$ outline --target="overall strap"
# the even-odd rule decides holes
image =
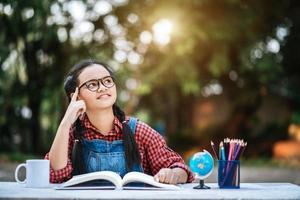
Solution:
[[[138,119],[133,117],[130,117],[129,122],[128,123],[133,134],[135,134],[136,130],[137,123]]]

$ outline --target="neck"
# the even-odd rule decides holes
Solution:
[[[112,108],[109,108],[109,109],[93,111],[87,110],[86,113],[91,123],[99,130],[101,134],[106,135],[113,129],[114,116]]]

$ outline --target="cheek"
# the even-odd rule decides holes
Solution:
[[[117,94],[116,87],[115,87],[113,88],[112,89],[112,93],[115,98],[117,98]]]
[[[117,92],[115,87],[113,88],[112,89],[111,94],[115,103],[116,100],[117,98]]]
[[[94,98],[93,95],[92,95],[87,91],[85,91],[80,94],[80,99],[84,101],[85,103],[89,102]]]

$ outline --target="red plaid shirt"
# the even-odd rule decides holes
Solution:
[[[167,146],[165,141],[162,136],[149,126],[141,121],[138,121],[136,128],[135,138],[136,140],[141,158],[142,166],[145,174],[155,175],[162,168],[173,168],[178,167],[183,169],[187,172],[188,176],[188,182],[192,182],[194,179],[194,177],[190,170],[185,164],[183,160],[180,155],[171,149]],[[107,135],[103,135],[92,125],[87,116],[85,116],[82,121],[85,127],[84,134],[84,138],[88,140],[99,139],[110,141],[118,140],[122,140],[122,125],[119,120],[115,116],[114,123],[114,127]],[[74,127],[70,128],[70,133],[68,149],[68,162],[67,166],[63,168],[58,170],[54,170],[50,166],[50,182],[55,183],[60,183],[65,181],[71,178],[73,169],[71,159],[71,154],[73,146],[74,140]],[[49,159],[49,154],[46,154],[45,159]],[[127,116],[127,123],[129,119]]]

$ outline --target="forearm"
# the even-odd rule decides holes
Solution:
[[[69,136],[69,132],[71,125],[71,124],[63,120],[60,124],[59,126],[54,140],[49,153],[49,158],[51,166],[53,170],[58,170],[63,168],[66,167],[68,160],[68,148]]]

